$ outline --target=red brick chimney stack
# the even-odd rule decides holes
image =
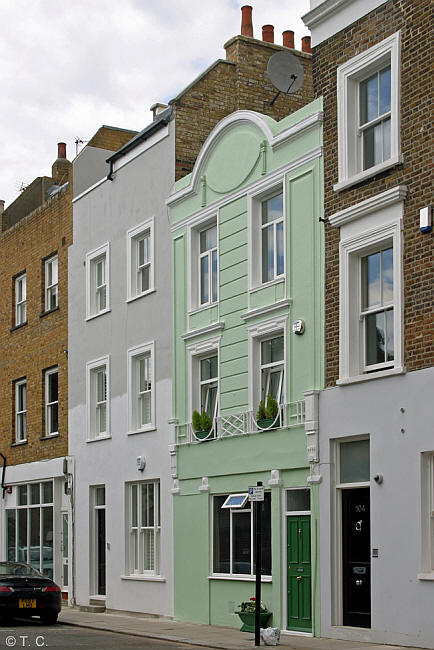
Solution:
[[[311,53],[312,52],[311,47],[311,37],[309,36],[305,36],[303,37],[302,38],[302,51],[307,53]]]
[[[283,46],[286,47],[294,49],[294,32],[291,30],[287,30],[282,33],[283,39]]]
[[[264,25],[262,28],[262,40],[265,42],[274,43],[274,26],[272,25]]]
[[[58,149],[57,158],[52,166],[52,176],[53,182],[57,185],[62,185],[68,181],[70,172],[72,171],[72,163],[66,159],[66,145],[63,141],[58,144]]]
[[[66,159],[66,143],[62,142],[58,143],[58,159]]]
[[[253,37],[252,8],[253,7],[249,5],[245,5],[241,7],[242,16],[241,29],[241,35],[251,37]]]

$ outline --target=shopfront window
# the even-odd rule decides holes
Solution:
[[[48,577],[53,578],[53,481],[28,484],[17,486],[17,508],[6,509],[7,541],[7,557],[9,561],[22,561],[28,563]]]

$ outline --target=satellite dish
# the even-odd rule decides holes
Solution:
[[[302,85],[304,77],[304,71],[301,64],[295,55],[285,51],[279,51],[270,57],[267,68],[267,73],[270,80],[279,91],[270,104],[273,105],[280,93],[290,94],[299,90]]]

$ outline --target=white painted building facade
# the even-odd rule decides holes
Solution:
[[[74,551],[75,557],[74,595],[77,605],[101,603],[110,609],[171,616],[173,612],[172,525],[172,496],[170,492],[169,418],[171,411],[171,278],[170,241],[165,198],[169,194],[174,178],[174,130],[171,109],[167,109],[102,166],[101,153],[83,150],[74,163],[74,175],[82,192],[74,197],[74,243],[69,252],[69,450],[75,461],[74,488]],[[93,159],[100,167],[99,181],[95,182],[95,169],[89,170]],[[94,184],[86,188],[85,176],[89,172]]]

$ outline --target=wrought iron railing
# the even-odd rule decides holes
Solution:
[[[218,416],[213,420],[211,429],[198,432],[194,430],[191,422],[175,425],[177,445],[204,442],[224,438],[269,431],[281,428],[289,428],[304,424],[305,420],[305,403],[303,399],[299,401],[293,402],[281,405],[275,418],[257,421],[254,411],[244,411],[240,413],[234,413]]]

